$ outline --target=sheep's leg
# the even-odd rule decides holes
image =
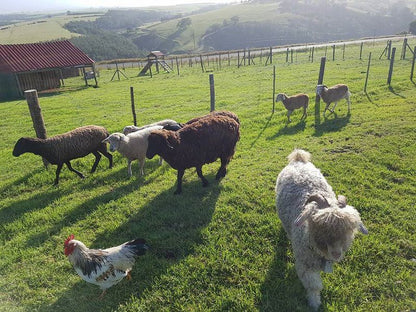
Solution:
[[[321,300],[320,293],[323,287],[322,282],[319,271],[313,271],[304,264],[296,261],[295,265],[298,276],[301,281],[307,292],[307,296],[309,305],[314,311],[318,310],[318,309],[321,304]]]
[[[326,103],[326,106],[324,110],[323,116],[325,119],[325,113],[328,109],[330,104],[329,102],[327,105]]]
[[[289,124],[291,121],[290,116],[293,112],[293,110],[288,110],[287,115],[288,120]]]
[[[54,185],[58,185],[59,181],[59,177],[61,169],[62,169],[63,163],[57,165],[56,173],[56,177],[54,183]]]
[[[140,174],[142,176],[144,175],[144,171],[145,159],[139,159],[138,162],[139,160]]]
[[[307,114],[307,108],[305,107],[304,106],[303,113],[301,120],[305,118],[306,120]]]
[[[83,179],[84,178],[86,177],[82,174],[82,173],[78,171],[73,168],[72,167],[70,163],[70,161],[69,161],[65,162],[65,163],[70,171],[75,172],[79,177]]]
[[[202,172],[202,166],[198,166],[196,167],[196,171],[198,175],[198,176],[202,181],[202,183],[203,187],[209,186],[207,185],[209,184],[207,180],[203,175]]]
[[[175,195],[180,194],[181,194],[182,190],[182,179],[184,174],[184,170],[183,169],[179,169],[177,173],[177,188],[175,192],[174,193]]]
[[[130,159],[126,160],[128,161],[127,170],[128,168],[128,176],[130,177],[132,176],[132,172],[131,165],[132,161]]]
[[[163,161],[163,159],[161,156],[159,160],[159,165],[162,165]]]
[[[225,177],[226,173],[226,166],[228,165],[229,161],[230,160],[226,157],[221,157],[221,165],[216,175],[216,180],[220,180],[218,179]]]
[[[335,109],[337,105],[338,101],[335,101],[335,103],[332,109],[328,109],[332,112],[330,113],[334,113]]]
[[[107,151],[107,147],[105,143],[103,145],[99,147],[98,151],[102,153],[104,156],[108,158],[109,162],[109,168],[112,168],[113,164],[113,156]]]
[[[95,157],[95,161],[91,170],[91,173],[95,172],[96,169],[101,158],[101,154],[100,154],[96,151],[93,152],[93,153]]]

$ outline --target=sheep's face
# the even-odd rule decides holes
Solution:
[[[14,147],[13,152],[12,151],[13,156],[17,157],[26,152],[24,149],[24,144],[25,138],[20,138],[16,143]]]
[[[159,152],[159,148],[158,148],[162,142],[162,137],[155,133],[151,133],[148,138],[148,147],[146,153],[146,157],[150,159],[151,159]]]
[[[276,102],[283,101],[284,99],[284,97],[282,93],[279,93],[276,97]]]
[[[122,141],[123,137],[123,135],[118,133],[113,133],[115,134],[111,134],[109,137],[102,141],[105,143],[109,143],[110,145],[109,149],[110,149],[111,152],[114,152],[118,150],[120,146],[120,142]]]
[[[361,222],[355,218],[357,217],[349,214],[348,209],[344,211],[339,208],[325,208],[317,211],[309,220],[309,229],[313,243],[322,257],[331,261],[338,261],[342,260],[345,254],[351,246],[357,227],[358,222]]]

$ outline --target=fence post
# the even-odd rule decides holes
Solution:
[[[346,46],[344,42],[343,47],[343,56],[342,57],[344,61],[345,59],[345,50]]]
[[[360,49],[360,58],[359,58],[361,61],[362,57],[363,43],[364,42],[361,42]]]
[[[210,110],[211,112],[215,110],[215,95],[214,80],[214,76],[213,74],[209,74],[210,93]]]
[[[200,60],[202,72],[204,72],[204,68],[202,56],[200,53]]]
[[[274,63],[273,62],[273,58],[272,47],[270,47],[270,55],[269,53],[270,57],[270,64]]]
[[[176,62],[177,72],[178,76],[180,73],[178,59],[178,57],[176,57]]]
[[[392,41],[390,40],[388,40],[387,47],[387,52],[388,54],[387,57],[389,61],[391,59],[392,47]]]
[[[387,82],[387,83],[390,87],[392,75],[393,71],[393,67],[395,55],[396,50],[395,46],[392,50],[392,52],[390,62],[389,72]]]
[[[288,62],[289,54],[289,48],[287,48],[286,51],[286,64]]]
[[[313,64],[314,60],[314,45],[312,48],[312,52],[311,61]]]
[[[316,92],[315,107],[315,127],[318,127],[320,123],[320,97]],[[324,74],[325,69],[326,57],[321,57],[320,69],[319,73],[318,82],[317,84],[319,85],[323,84],[323,80]]]
[[[402,55],[401,59],[403,59],[404,60],[406,56],[407,42],[407,38],[404,38],[402,50]]]
[[[134,126],[137,126],[136,114],[135,110],[134,95],[134,90],[132,86],[130,88],[131,104],[131,106],[133,118]]]
[[[332,46],[333,50],[333,56],[332,60],[335,61],[335,45]]]
[[[364,92],[366,93],[367,86],[369,74],[370,66],[371,58],[371,54],[372,56],[371,51],[369,54],[368,63],[366,76],[364,88]]]
[[[33,125],[37,138],[46,139],[47,137],[46,130],[40,106],[38,97],[37,90],[33,89],[24,91],[25,96],[33,123]],[[41,158],[46,169],[49,163],[45,158],[44,158]]]
[[[274,64],[273,69],[273,106],[272,113],[274,113],[275,109],[275,82],[276,72],[276,68]]]
[[[412,64],[411,71],[410,80],[413,81],[413,74],[415,65],[416,57],[416,47],[415,45],[412,55]]]

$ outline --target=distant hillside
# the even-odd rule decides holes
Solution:
[[[392,0],[388,1],[370,0],[363,1],[359,0],[247,0],[226,5],[195,4],[139,9],[109,10],[102,14],[86,15],[70,12],[57,16],[41,15],[32,16],[20,15],[0,15],[0,37],[0,43],[23,43],[68,38],[97,61],[116,58],[141,57],[151,50],[160,50],[171,54],[190,53],[283,45],[288,44],[325,42],[335,40],[343,40],[386,35],[392,35],[409,31],[409,24],[415,20],[416,4],[415,0]]]

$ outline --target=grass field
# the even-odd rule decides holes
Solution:
[[[73,166],[88,175],[83,181],[65,167],[62,171],[59,187],[52,186],[56,166],[45,170],[40,157],[28,153],[14,159],[11,152],[16,141],[20,136],[35,136],[25,100],[0,103],[2,143],[0,147],[0,311],[308,311],[304,290],[296,275],[293,254],[275,211],[274,188],[276,177],[287,162],[286,157],[295,148],[304,148],[312,153],[314,163],[324,174],[336,193],[345,195],[352,206],[356,207],[369,231],[369,236],[358,235],[346,257],[330,274],[323,274],[322,311],[414,311],[416,307],[416,227],[415,216],[416,174],[415,157],[416,86],[409,79],[411,63],[409,59],[396,61],[391,87],[387,85],[388,60],[378,58],[384,48],[384,44],[365,46],[365,56],[371,50],[374,54],[367,95],[363,91],[367,59],[358,60],[358,46],[347,49],[345,60],[327,61],[324,82],[329,85],[346,82],[353,94],[351,116],[344,101],[338,104],[335,114],[326,119],[316,114],[314,91],[319,71],[319,62],[307,63],[307,54],[298,56],[298,63],[284,64],[284,55],[276,55],[276,91],[291,94],[305,91],[311,98],[308,118],[300,123],[301,110],[292,114],[292,124],[286,124],[286,113],[281,103],[276,103],[276,110],[272,115],[272,66],[256,66],[214,68],[216,107],[237,113],[241,121],[241,137],[225,178],[217,183],[214,178],[220,162],[204,166],[203,171],[211,185],[204,189],[194,170],[186,170],[182,195],[174,195],[176,172],[165,163],[159,167],[157,157],[145,163],[145,176],[139,178],[137,163],[133,167],[133,177],[128,179],[125,159],[114,152],[114,168],[109,170],[107,160],[103,157],[95,174],[88,174],[95,157],[89,156],[72,162]],[[144,124],[166,118],[183,122],[208,112],[210,103],[208,77],[198,66],[182,68],[181,75],[160,73],[151,77],[137,77],[138,69],[126,69],[127,78],[110,82],[114,70],[101,70],[98,88],[84,88],[80,77],[66,81],[65,91],[41,96],[40,103],[49,137],[86,124],[104,125],[111,132],[118,132],[132,122],[129,87],[134,86],[138,124]],[[152,248],[147,255],[139,259],[132,272],[132,277],[109,289],[104,299],[100,300],[98,287],[84,282],[78,277],[63,253],[63,242],[70,233],[90,247],[107,248],[137,237],[144,237]]]

